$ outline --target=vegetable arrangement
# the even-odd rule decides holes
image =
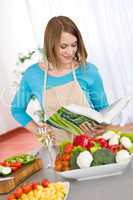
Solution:
[[[23,166],[27,164],[29,164],[33,162],[36,158],[36,156],[34,155],[26,154],[23,154],[14,156],[8,158],[2,162],[0,162],[0,176],[7,176],[11,174],[19,169]]]
[[[56,158],[55,163],[55,170],[58,171],[65,171],[75,169],[90,167],[95,166],[108,164],[115,163],[127,162],[131,159],[131,155],[133,152],[133,133],[123,133],[110,130],[106,131],[103,135],[94,137],[84,134],[75,136],[73,142],[68,141],[64,141],[60,146],[60,151]]]
[[[62,182],[58,182],[50,183],[49,180],[45,179],[43,179],[40,183],[36,182],[31,183],[24,185],[20,188],[16,189],[16,191],[10,195],[8,196],[7,200],[60,200],[64,200],[66,195],[68,192],[68,188],[66,184]]]
[[[86,122],[91,126],[89,127],[97,127],[95,126],[100,124],[94,120],[91,119],[85,116],[78,114],[72,112],[63,107],[61,107],[58,111],[51,116],[50,117],[47,121],[47,123],[55,127],[64,129],[65,130],[75,135],[82,134],[83,131],[82,130],[80,127],[80,125]]]

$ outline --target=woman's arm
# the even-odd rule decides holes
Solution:
[[[93,105],[95,110],[99,111],[108,106],[108,103],[104,88],[102,79],[98,70],[96,66],[94,65],[90,66],[90,68],[89,75],[92,80],[92,82],[89,87],[89,92],[88,90],[90,98],[90,99]]]
[[[33,120],[29,122],[25,127],[26,129],[32,133],[37,136],[39,133],[39,127]]]
[[[32,93],[30,88],[27,82],[26,75],[24,74],[20,84],[19,88],[16,93],[13,99],[11,106],[11,113],[15,120],[23,126],[26,127],[28,123],[32,121],[32,117],[29,115],[28,114],[26,111],[28,104],[32,96]]]

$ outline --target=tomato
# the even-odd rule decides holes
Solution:
[[[10,194],[12,195],[8,196],[7,200],[16,200],[15,195],[14,194]]]
[[[0,165],[3,166],[4,166],[4,162],[0,162]]]
[[[22,188],[17,188],[19,189],[15,189],[17,190],[13,193],[16,198],[20,198],[22,196],[23,192]]]
[[[100,138],[95,140],[102,146],[100,147],[107,148],[108,148],[108,143],[104,138]]]
[[[20,168],[22,165],[22,163],[18,162],[14,162],[10,163],[11,168],[12,167],[16,167]]]
[[[92,142],[88,142],[87,149],[91,149],[90,148],[95,146],[96,145]]]
[[[59,161],[55,163],[55,170],[58,171],[62,171],[62,166],[63,168],[62,162]]]
[[[16,167],[11,167],[12,171],[14,172],[18,170],[20,168]]]
[[[73,144],[69,143],[71,144],[67,144],[64,148],[64,152],[67,153],[71,153],[73,148]]]
[[[32,190],[32,184],[26,184],[28,185],[24,185],[22,188],[23,192],[27,194],[28,193]]]
[[[10,163],[6,161],[4,161],[3,164],[3,166],[8,167],[10,167]]]
[[[43,179],[42,182],[42,186],[44,187],[48,187],[49,181],[47,179]]]
[[[65,154],[64,157],[65,162],[66,161],[70,161],[71,157],[71,154]]]
[[[38,183],[37,182],[33,182],[32,185],[32,189],[37,189],[38,185]]]
[[[117,144],[115,145],[111,145],[107,148],[114,154],[115,154],[121,149],[121,145]]]

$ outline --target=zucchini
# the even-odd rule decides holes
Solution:
[[[12,171],[11,167],[7,167],[1,166],[0,169],[0,173],[2,176],[6,176],[10,175]]]

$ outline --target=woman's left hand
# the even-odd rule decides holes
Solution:
[[[129,123],[122,126],[120,125],[114,125],[112,124],[113,125],[108,125],[106,128],[106,130],[115,130],[125,132],[133,132],[133,123]]]

